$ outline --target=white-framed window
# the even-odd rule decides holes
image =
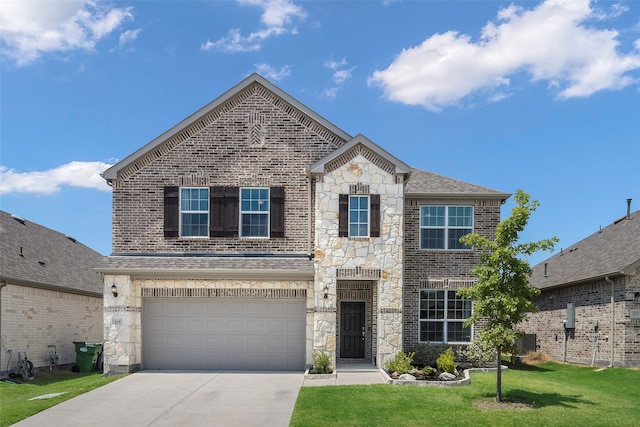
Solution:
[[[458,296],[456,290],[440,290],[428,289],[420,291],[419,312],[419,342],[426,342],[451,343],[462,343],[471,342],[472,332],[471,327],[464,327],[463,322],[471,316],[472,310],[472,301]]]
[[[464,250],[468,250],[472,247],[463,244],[458,240],[463,236],[473,232],[473,207],[469,206],[438,206],[424,205],[420,207],[420,249]]]
[[[240,237],[260,237],[269,238],[270,211],[270,188],[240,188]]]
[[[349,237],[369,237],[370,213],[370,203],[369,196],[363,195],[349,195],[349,225],[348,223],[349,230]]]
[[[203,187],[186,187],[180,189],[180,237],[209,237],[209,188]]]

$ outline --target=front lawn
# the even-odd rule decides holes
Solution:
[[[8,426],[39,412],[71,398],[99,387],[121,377],[121,376],[104,377],[98,372],[86,373],[56,372],[58,373],[37,375],[35,379],[24,383],[0,382],[0,427]],[[56,393],[64,393],[55,397],[45,399],[33,400],[28,399]]]
[[[640,370],[622,369],[600,369],[547,362],[536,366],[516,365],[503,373],[503,399],[511,404],[495,405],[495,373],[474,373],[468,386],[445,388],[438,388],[390,385],[322,387],[303,387],[299,394],[290,426],[488,426],[638,426],[640,418]]]

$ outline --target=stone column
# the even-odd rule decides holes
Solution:
[[[104,282],[104,370],[105,374],[117,374],[138,371],[141,367],[141,292],[139,287],[135,287],[131,282],[130,276],[122,275],[104,275]],[[117,297],[112,294],[112,285],[116,285]]]

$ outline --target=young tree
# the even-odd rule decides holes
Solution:
[[[532,299],[539,295],[540,290],[528,284],[531,271],[528,261],[518,257],[522,255],[530,255],[540,250],[551,250],[558,241],[557,237],[529,243],[518,243],[518,235],[527,225],[530,215],[539,205],[538,200],[531,200],[528,194],[521,190],[517,190],[514,199],[517,205],[512,210],[510,217],[504,219],[497,226],[495,239],[491,240],[475,233],[463,236],[460,241],[481,250],[481,262],[470,271],[479,279],[474,286],[460,290],[459,294],[463,297],[474,301],[474,309],[470,318],[465,323],[465,327],[483,320],[484,325],[479,337],[495,347],[497,355],[497,384],[496,401],[502,402],[501,360],[502,350],[514,352],[518,334],[514,328],[527,317],[528,313],[537,311],[537,307],[533,305]]]

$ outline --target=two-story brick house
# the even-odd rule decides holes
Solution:
[[[500,207],[508,194],[412,168],[362,135],[350,136],[257,74],[253,74],[219,97],[102,174],[113,187],[113,252],[99,267],[105,285],[105,371],[111,373],[144,369],[254,369],[297,370],[311,365],[313,352],[329,352],[335,361],[365,361],[381,366],[403,348],[411,349],[421,341],[463,343],[471,341],[473,331],[460,323],[470,314],[471,302],[457,298],[455,290],[471,282],[470,268],[479,260],[477,252],[458,243],[459,236],[474,231],[492,237],[500,216]]]

